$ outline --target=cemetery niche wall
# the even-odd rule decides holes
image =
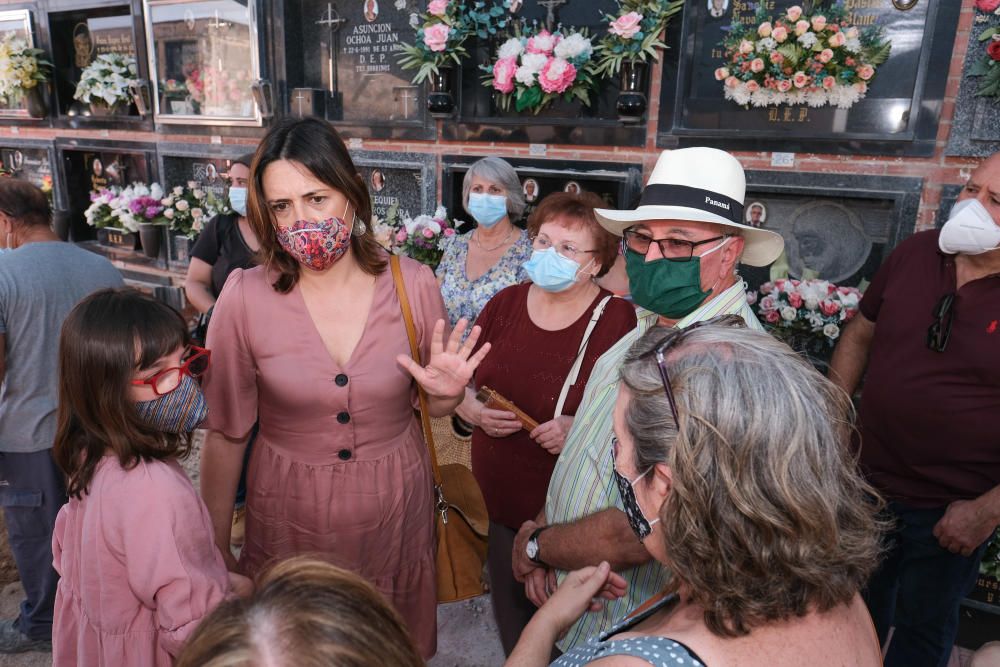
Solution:
[[[888,57],[869,72],[852,62],[866,92],[852,104],[847,100],[811,107],[809,103],[764,103],[763,92],[748,99],[727,99],[726,87],[750,76],[727,56],[723,43],[735,26],[750,30],[751,54],[765,60],[757,78],[761,80],[771,72],[790,79],[781,90],[795,94],[798,83],[791,82],[807,56],[775,65],[772,54],[791,47],[803,47],[793,31],[778,41],[763,27],[760,18],[778,20],[796,3],[790,0],[765,0],[761,16],[755,16],[757,3],[741,0],[706,0],[686,4],[680,48],[668,52],[668,62],[664,69],[657,143],[660,147],[710,145],[736,150],[932,156],[961,3],[935,0],[902,3],[889,0],[843,0],[846,26],[856,28],[863,41],[869,30],[878,30],[891,47]],[[832,12],[832,3],[816,3],[810,11],[808,3],[802,3],[810,13],[805,18]],[[814,84],[822,95],[826,89],[821,75]],[[719,68],[734,69],[719,80]],[[822,58],[817,51],[814,63]]]

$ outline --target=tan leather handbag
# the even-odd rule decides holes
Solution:
[[[481,595],[487,590],[483,580],[483,570],[487,552],[488,516],[484,499],[472,472],[461,464],[450,464],[439,467],[424,390],[418,385],[421,422],[431,461],[434,481],[437,540],[437,596],[439,602],[453,602]],[[412,357],[418,364],[422,365],[412,314],[403,281],[398,256],[392,255],[389,260],[405,324]]]

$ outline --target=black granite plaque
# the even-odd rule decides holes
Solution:
[[[780,233],[785,239],[785,255],[776,262],[779,267],[787,262],[788,275],[795,278],[816,277],[845,286],[855,286],[870,280],[894,247],[914,231],[923,181],[916,178],[859,175],[794,173],[768,171],[747,171],[746,221]],[[771,278],[771,267],[741,266],[740,272],[753,290]]]
[[[285,71],[288,107],[294,115],[323,114],[329,120],[337,122],[344,136],[366,137],[433,138],[433,127],[425,108],[425,87],[411,84],[412,72],[404,72],[398,64],[399,43],[413,40],[413,32],[409,24],[411,12],[418,11],[415,0],[287,0],[283,13]],[[297,96],[296,89],[312,89],[326,97],[322,102]]]
[[[1000,100],[996,97],[984,97],[976,95],[983,82],[982,76],[970,76],[986,55],[986,48],[990,40],[980,41],[979,37],[986,28],[1000,25],[1000,18],[973,10],[977,17],[970,32],[959,91],[955,103],[955,110],[948,138],[946,155],[977,157],[987,157],[1000,149]]]
[[[135,18],[131,3],[88,7],[82,3],[55,2],[55,8],[66,7],[70,11],[50,11],[47,16],[55,75],[55,87],[58,113],[77,122],[83,119],[115,124],[139,119],[134,104],[122,109],[119,115],[113,118],[90,118],[91,114],[89,107],[73,97],[82,72],[99,54],[118,53],[134,57],[142,79],[144,51],[137,48]]]
[[[584,191],[594,192],[604,200],[609,208],[625,208],[635,206],[642,186],[642,168],[640,164],[617,163],[611,164],[594,162],[509,158],[505,158],[517,171],[527,206],[523,219],[513,222],[523,228],[531,212],[546,195],[559,191],[575,192]],[[463,207],[463,180],[471,164],[478,160],[480,156],[444,156],[443,161],[443,198],[451,216],[465,224],[459,225],[460,231],[471,229],[475,224]]]
[[[480,65],[495,62],[497,48],[509,35],[502,35],[490,40],[469,40],[469,50],[473,57],[464,62],[456,86],[460,88],[458,122],[442,124],[442,138],[459,141],[492,141],[564,144],[638,146],[645,144],[646,123],[626,125],[617,118],[616,102],[620,88],[617,78],[599,80],[599,86],[588,107],[579,102],[567,103],[560,99],[536,115],[529,111],[504,110],[499,107],[491,89],[483,85]],[[605,14],[616,14],[619,5],[613,0],[525,0],[511,5],[517,9],[516,15],[543,25],[562,25],[589,30],[595,44],[608,28],[602,20]]]
[[[400,215],[413,217],[434,212],[437,203],[436,160],[435,156],[426,154],[361,151],[351,151],[352,158],[365,181],[372,199],[374,215],[384,221],[391,208]]]
[[[940,228],[948,219],[960,193],[964,189],[964,185],[956,185],[948,184],[941,187],[941,198],[939,206],[935,216],[935,227]]]
[[[755,26],[756,3],[746,0],[724,0],[722,13],[711,11],[709,2],[689,3],[684,14],[682,47],[670,55],[681,60],[676,68],[665,66],[661,98],[658,146],[715,145],[728,149],[912,155],[932,155],[960,6],[944,0],[921,0],[906,10],[897,9],[891,0],[844,0],[850,23],[860,29],[878,25],[893,46],[888,60],[879,67],[865,97],[846,110],[831,106],[784,105],[746,108],[724,98],[723,83],[713,76],[716,69],[724,65],[721,41],[733,21]],[[790,5],[803,4],[794,0],[768,0],[768,13],[776,18]]]
[[[90,194],[102,188],[113,186],[124,186],[136,182],[147,184],[156,180],[155,165],[155,145],[130,142],[115,142],[100,140],[87,140],[57,139],[56,148],[60,169],[58,179],[64,183],[66,208],[71,212],[70,239],[76,241],[87,240],[96,238],[95,230],[86,224],[83,213],[90,204]]]

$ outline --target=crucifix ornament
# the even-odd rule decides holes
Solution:
[[[339,39],[337,34],[347,19],[341,16],[332,2],[328,2],[326,12],[315,24],[327,27],[328,35],[327,80],[329,92],[335,96],[338,91],[337,56],[339,49]]]
[[[557,16],[557,8],[562,5],[566,4],[568,0],[538,0],[539,6],[546,8],[547,12],[546,19],[546,29],[551,32],[555,29]]]

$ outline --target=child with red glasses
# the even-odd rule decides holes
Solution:
[[[227,571],[214,540],[211,522],[206,509],[177,460],[189,453],[190,433],[208,414],[196,377],[208,369],[209,351],[191,346],[184,318],[168,306],[131,288],[98,291],[79,303],[66,319],[61,333],[58,426],[54,449],[55,460],[67,476],[69,502],[60,510],[53,535],[54,568],[60,576],[55,603],[53,665],[169,666],[191,631],[228,595],[250,593],[251,581]]]

